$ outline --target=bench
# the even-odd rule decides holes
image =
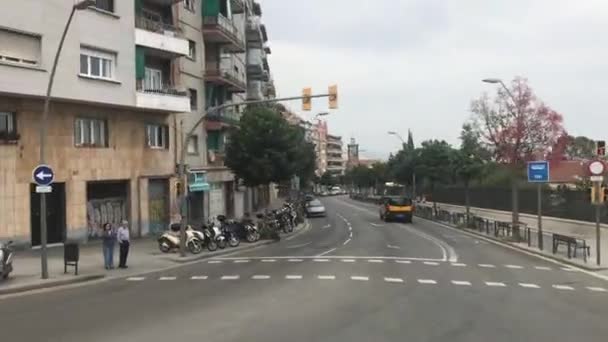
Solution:
[[[566,245],[568,249],[567,252],[568,258],[577,257],[577,249],[583,249],[583,257],[585,262],[587,261],[587,257],[590,256],[590,247],[587,245],[585,240],[575,238],[570,236],[560,234],[552,233],[553,251],[552,249],[554,255],[557,251],[559,245]]]

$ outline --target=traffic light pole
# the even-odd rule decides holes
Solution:
[[[208,109],[191,128],[183,139],[180,151],[180,156],[178,170],[178,178],[183,188],[180,194],[180,214],[181,218],[180,223],[180,257],[186,257],[186,205],[187,201],[186,194],[187,181],[186,172],[185,157],[189,140],[193,137],[196,130],[202,123],[208,115],[214,114],[228,108],[245,105],[263,104],[308,99],[330,97],[334,95],[330,94],[318,94],[314,95],[298,96],[281,98],[258,100],[243,101],[241,102],[224,104]]]
[[[603,194],[601,186],[601,182],[593,182],[594,191],[595,212],[596,234],[596,262],[598,266],[601,264],[601,245],[600,241],[601,235],[600,227],[601,211],[603,199],[604,194]]]
[[[537,198],[538,220],[538,246],[541,251],[543,250],[543,239],[542,218],[542,184],[538,182],[537,187]]]

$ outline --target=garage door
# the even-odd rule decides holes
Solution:
[[[209,195],[209,217],[214,218],[220,215],[225,215],[225,206],[223,184],[221,183],[211,183],[211,189]]]

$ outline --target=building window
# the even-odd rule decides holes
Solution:
[[[0,61],[17,64],[31,66],[36,66],[40,63],[41,45],[41,40],[40,36],[30,35],[2,29],[0,29]]]
[[[196,110],[198,106],[197,105],[198,101],[197,92],[195,89],[189,89],[190,98],[190,102],[191,110]]]
[[[114,13],[114,0],[96,0],[96,4],[93,6],[95,7],[102,10]]]
[[[147,143],[148,147],[158,149],[167,149],[169,146],[168,136],[169,136],[168,126],[164,125],[152,124],[148,124],[146,127]]]
[[[195,0],[184,0],[183,3],[184,3],[184,7],[188,10],[194,13],[195,11]]]
[[[74,138],[75,146],[82,147],[108,147],[108,129],[106,120],[101,119],[83,118],[77,118],[75,121],[75,125]]]
[[[198,136],[196,135],[192,135],[188,141],[187,149],[187,153],[193,155],[198,155]]]
[[[116,55],[114,54],[86,48],[81,48],[80,57],[80,75],[95,78],[113,80],[114,78],[114,72],[116,60]]]
[[[149,91],[152,90],[163,90],[163,82],[162,71],[158,69],[151,68],[145,67],[144,84],[144,89]]]
[[[192,60],[196,60],[196,44],[194,41],[190,40],[188,40],[189,44],[189,51],[188,58],[190,58]]]
[[[0,112],[0,140],[18,140],[16,125],[15,112]]]

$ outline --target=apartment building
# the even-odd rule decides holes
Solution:
[[[343,146],[342,137],[328,134],[327,137],[327,171],[331,173],[332,175],[337,176],[343,175],[345,171],[345,161],[343,157]]]
[[[180,79],[180,60],[193,56],[192,45],[182,31],[176,29],[176,17],[185,4],[161,0],[114,1],[98,0],[96,6],[77,12],[67,35],[56,73],[48,123],[47,162],[55,171],[54,191],[48,195],[48,243],[59,243],[67,238],[88,239],[97,237],[99,225],[107,222],[115,224],[127,218],[135,236],[164,229],[175,211],[175,206],[176,122],[172,114],[191,112],[194,100],[188,88],[201,89]],[[39,130],[43,107],[43,99],[57,46],[73,2],[61,0],[22,0],[5,7],[0,13],[0,190],[0,239],[9,238],[28,245],[37,245],[40,241],[40,224],[39,195],[35,193],[31,174],[39,159]]]

